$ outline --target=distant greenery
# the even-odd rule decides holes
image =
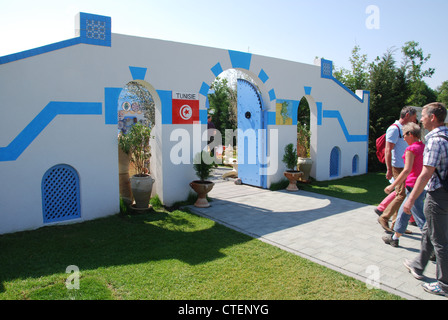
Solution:
[[[352,91],[361,90],[370,90],[370,110],[369,119],[370,123],[369,134],[369,171],[385,172],[385,165],[378,161],[375,154],[376,149],[375,142],[378,137],[384,134],[387,128],[397,119],[402,108],[408,105],[421,107],[428,103],[436,101],[448,102],[448,81],[443,82],[436,90],[431,89],[425,82],[425,78],[431,78],[436,69],[427,66],[430,62],[431,55],[424,53],[418,42],[408,41],[402,46],[401,51],[403,58],[398,66],[395,57],[396,50],[391,48],[382,55],[377,57],[369,64],[367,55],[362,54],[360,46],[355,46],[352,51],[352,55],[349,59],[351,66],[350,70],[343,68],[335,68],[333,75]]]

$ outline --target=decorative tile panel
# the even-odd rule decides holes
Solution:
[[[88,44],[104,46],[111,46],[111,18],[109,17],[91,14],[85,13],[80,13],[77,21],[79,28],[78,32],[82,42]]]
[[[79,178],[75,169],[67,165],[62,164],[50,168],[45,174],[42,180],[42,192],[43,222],[47,223],[65,221],[75,219],[81,217],[80,206],[80,201]]]

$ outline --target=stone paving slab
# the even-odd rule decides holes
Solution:
[[[381,238],[385,233],[377,221],[377,215],[372,210],[376,207],[354,202],[303,191],[291,192],[285,190],[272,191],[245,185],[236,185],[232,179],[228,181],[215,179],[215,186],[208,196],[212,199],[210,208],[189,207],[193,212],[246,234],[357,279],[408,299],[438,300],[447,298],[426,293],[421,287],[422,281],[414,279],[403,265],[404,259],[412,259],[419,252],[421,232],[417,227],[409,226],[413,235],[405,235],[400,238],[400,248],[395,248],[385,244]],[[425,271],[426,281],[435,281],[435,264],[430,262]]]

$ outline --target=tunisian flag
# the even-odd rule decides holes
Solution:
[[[199,100],[191,99],[188,98],[195,97],[195,95],[180,94],[176,93],[178,94],[173,94],[172,105],[172,124],[192,124],[200,120],[199,113]],[[175,99],[176,96],[182,99]]]

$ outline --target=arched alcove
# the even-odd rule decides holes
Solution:
[[[334,178],[339,176],[340,174],[341,151],[337,146],[333,148],[330,154],[330,163],[329,174],[330,178]]]

